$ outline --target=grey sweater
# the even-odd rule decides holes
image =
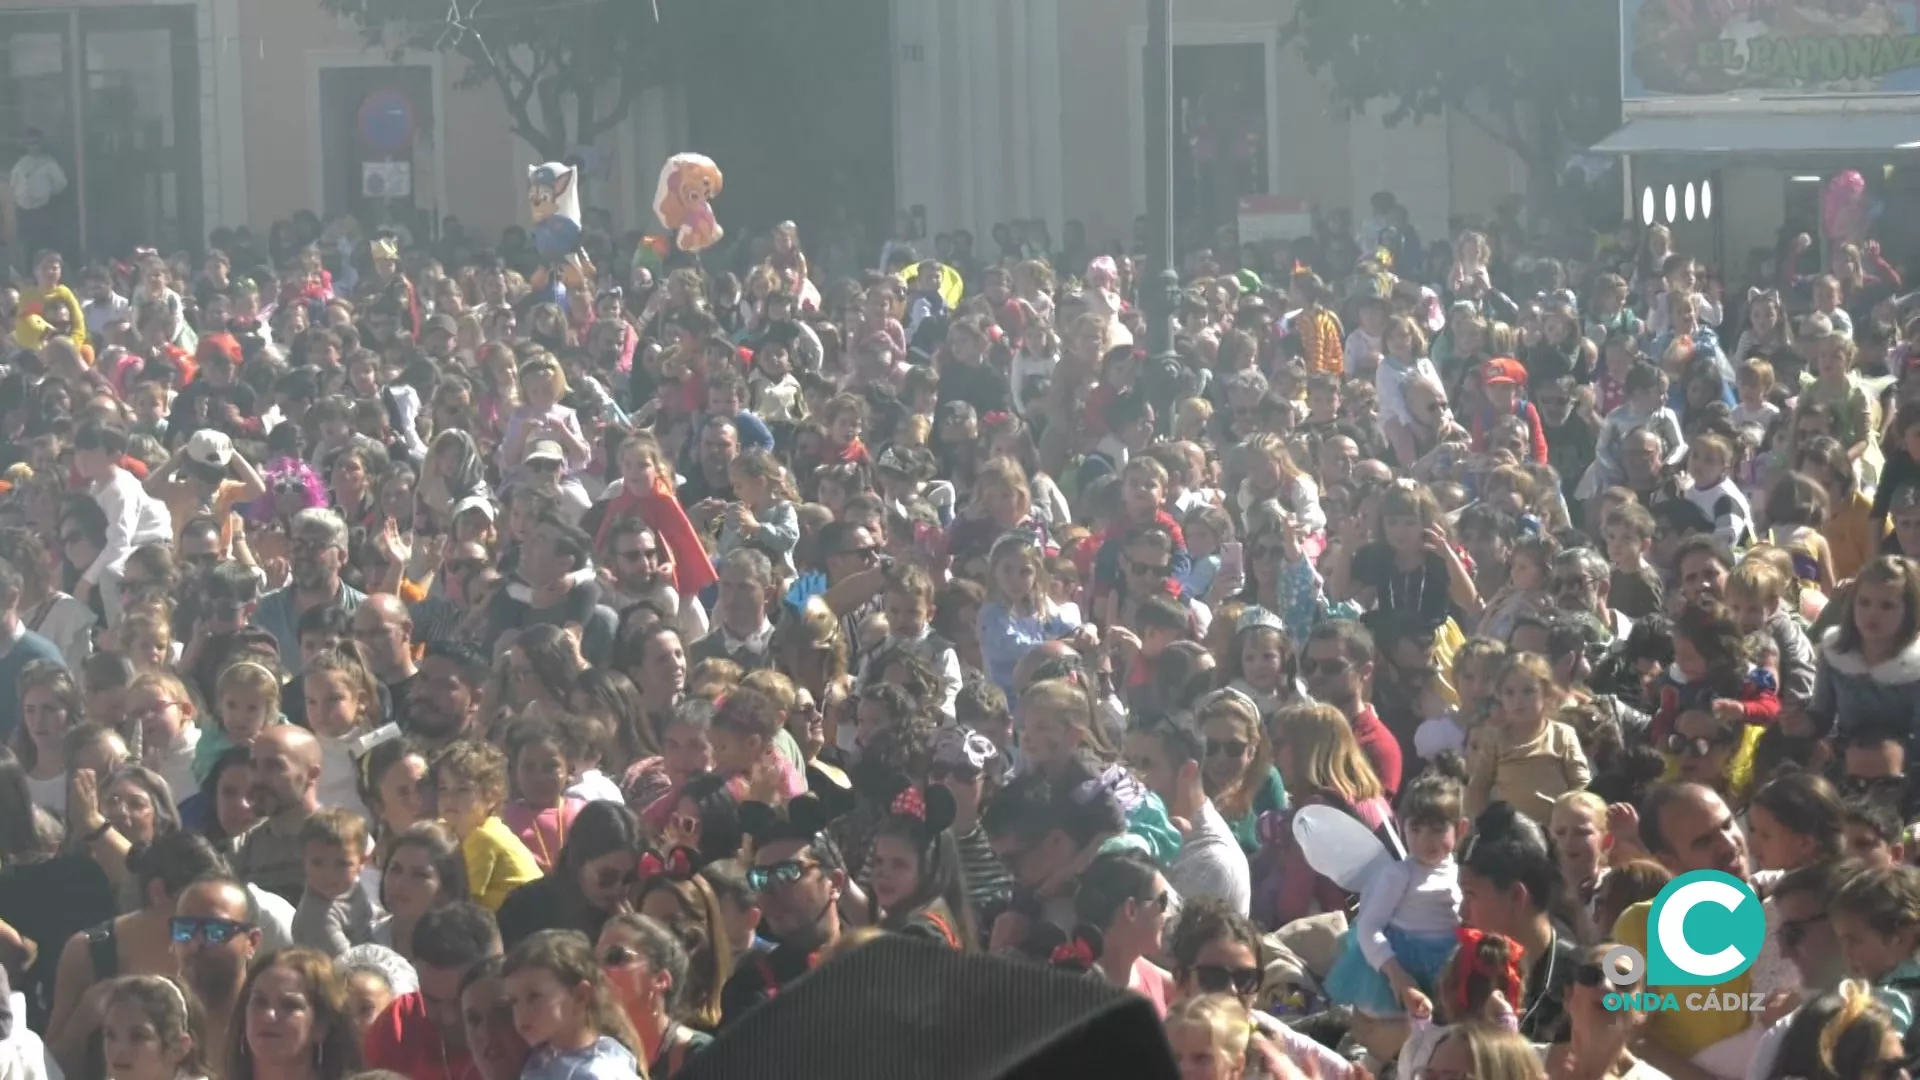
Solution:
[[[1865,722],[1904,726],[1911,740],[1920,737],[1920,639],[1914,642],[1897,655],[1870,667],[1858,652],[1842,651],[1838,646],[1840,630],[1836,627],[1823,634],[1810,713],[1818,722],[1836,723],[1842,733]]]
[[[1816,661],[1813,648],[1804,630],[1782,604],[1767,620],[1764,627],[1779,649],[1781,683],[1779,694],[1782,703],[1805,705],[1814,697],[1816,676]]]

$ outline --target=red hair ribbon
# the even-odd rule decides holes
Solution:
[[[925,822],[926,810],[923,796],[917,788],[910,786],[901,791],[892,802],[891,813],[896,816],[909,817]]]
[[[1467,1016],[1472,1010],[1469,987],[1475,975],[1486,979],[1493,989],[1504,993],[1508,1002],[1517,1007],[1522,1000],[1523,993],[1518,964],[1525,950],[1520,944],[1504,937],[1468,927],[1462,927],[1455,931],[1459,949],[1454,967],[1455,983],[1446,990],[1456,1016]],[[1504,970],[1495,970],[1483,963],[1480,946],[1489,938],[1500,938],[1506,942],[1508,953]]]
[[[638,862],[638,869],[641,879],[646,880],[663,874],[673,880],[682,881],[692,878],[693,870],[689,850],[684,847],[677,847],[664,857],[653,851],[644,852]]]
[[[1082,938],[1076,937],[1055,947],[1050,956],[1050,965],[1091,969],[1096,960],[1090,943]]]
[[[985,413],[980,419],[983,426],[991,427],[1005,422],[1010,418],[1010,414],[1003,410],[996,410]]]

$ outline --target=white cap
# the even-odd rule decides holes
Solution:
[[[223,469],[227,467],[233,451],[232,441],[227,435],[215,429],[204,428],[194,432],[184,449],[189,460],[201,465]]]

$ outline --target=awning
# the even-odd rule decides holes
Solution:
[[[1655,153],[1803,153],[1920,150],[1920,114],[1862,112],[1846,114],[1707,115],[1635,118],[1593,147],[1594,152],[1624,154]]]

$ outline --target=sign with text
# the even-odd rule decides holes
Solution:
[[[1623,0],[1623,95],[1627,100],[1714,95],[1763,96],[1821,96],[1920,93],[1920,5],[1911,0]]]

